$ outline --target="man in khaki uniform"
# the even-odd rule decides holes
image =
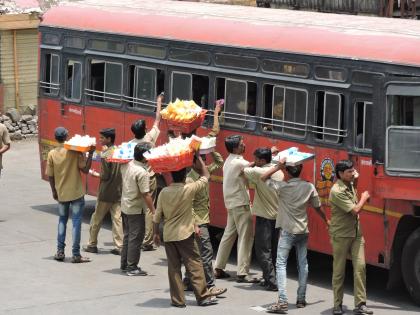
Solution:
[[[273,165],[271,164],[272,154],[271,149],[267,148],[257,148],[254,153],[254,167],[246,167],[244,170],[244,176],[255,190],[253,204],[250,211],[256,216],[255,229],[255,252],[261,267],[264,281],[262,284],[268,291],[277,291],[276,277],[275,272],[275,266],[277,253],[276,252],[278,236],[278,230],[275,225],[278,211],[279,200],[276,191],[261,180],[261,176],[267,172]],[[282,181],[284,176],[283,171],[279,171],[272,177],[278,181]]]
[[[224,278],[230,276],[223,270],[226,266],[232,247],[238,236],[238,242],[237,249],[238,253],[237,282],[243,282],[250,283],[257,282],[257,279],[252,278],[248,275],[254,236],[253,232],[252,217],[250,210],[250,206],[249,193],[244,179],[241,175],[244,168],[251,164],[242,157],[245,150],[245,146],[242,137],[238,135],[233,135],[225,138],[225,145],[227,150],[230,154],[227,158],[223,167],[223,191],[225,206],[228,212],[227,219],[227,223],[219,247],[216,259],[215,268],[215,278]]]
[[[150,192],[150,181],[147,164],[143,154],[152,148],[149,143],[138,143],[134,149],[134,160],[128,163],[127,167],[122,170],[122,191],[121,206],[124,236],[123,243],[123,248],[121,254],[121,270],[129,276],[144,276],[148,274],[138,266],[140,258],[141,247],[145,231],[145,214],[148,208],[154,213],[155,211],[152,196]]]
[[[90,236],[88,245],[84,247],[85,252],[98,253],[97,242],[98,244],[98,234],[102,224],[103,220],[107,213],[111,214],[113,240],[115,247],[111,252],[116,255],[120,255],[123,243],[123,232],[121,212],[121,198],[122,182],[120,164],[108,162],[106,159],[112,156],[115,147],[114,143],[116,134],[114,128],[105,128],[100,131],[100,141],[104,148],[101,154],[101,170],[99,174],[96,172],[89,172],[94,176],[100,178],[99,188],[95,210],[91,217],[90,228]]]
[[[158,198],[156,213],[154,217],[154,240],[157,246],[160,242],[159,225],[163,217],[164,224],[163,229],[163,237],[167,258],[171,300],[171,305],[177,307],[186,307],[185,298],[181,274],[181,265],[184,264],[190,277],[191,281],[198,305],[203,306],[213,305],[217,302],[210,292],[207,287],[202,263],[196,239],[194,234],[200,234],[200,230],[194,222],[193,211],[193,197],[207,186],[210,175],[199,154],[197,158],[200,164],[198,171],[199,179],[193,183],[185,184],[186,174],[186,168],[179,171],[171,172],[173,183],[163,189]]]
[[[208,227],[210,223],[210,214],[209,183],[204,188],[198,191],[194,197],[193,202],[193,214],[196,224],[200,230],[199,247],[204,269],[207,285],[212,295],[217,296],[226,292],[227,288],[217,288],[215,285],[215,281],[212,263],[213,255],[213,250],[210,238]],[[200,178],[199,171],[202,163],[195,157],[191,171],[187,175],[186,184],[197,182]],[[211,152],[213,162],[206,166],[210,174],[221,168],[223,165],[223,157],[217,152]],[[206,137],[216,137],[219,133],[220,129],[218,116],[221,110],[221,106],[219,102],[217,102],[214,111],[214,117],[213,128]],[[192,289],[191,282],[187,273],[183,280],[185,289],[191,291]],[[206,155],[200,155],[204,162],[206,161]]]
[[[11,142],[8,131],[5,125],[1,123],[0,124],[0,178],[1,176],[1,171],[3,167],[2,162],[2,157],[4,153],[10,149],[10,144]]]
[[[151,129],[147,132],[146,125],[146,121],[142,119],[136,121],[132,124],[131,129],[135,138],[130,141],[132,143],[150,143],[154,147],[160,133],[159,125],[160,123],[161,117],[160,113],[163,100],[164,98],[162,93],[157,98],[156,114],[154,123]],[[150,209],[146,210],[145,222],[145,234],[142,246],[142,251],[150,251],[155,250],[153,243],[153,215]],[[150,178],[150,193],[152,196],[153,202],[155,202],[157,193],[157,186],[156,175],[152,169],[148,165],[148,170]]]
[[[52,192],[53,198],[58,201],[59,222],[58,227],[57,248],[57,252],[54,258],[58,261],[64,261],[65,257],[65,247],[66,229],[70,207],[72,212],[72,221],[73,225],[72,234],[73,241],[72,252],[72,263],[79,263],[89,262],[89,259],[80,255],[81,222],[85,203],[84,200],[85,191],[81,176],[81,172],[87,174],[90,168],[95,147],[90,148],[87,160],[86,161],[82,153],[68,150],[63,147],[68,135],[68,131],[62,127],[55,128],[55,138],[59,145],[48,153],[46,170],[46,174],[49,178],[50,185]]]
[[[359,202],[357,196],[356,185],[358,174],[354,168],[352,162],[348,160],[342,160],[337,163],[335,171],[338,179],[331,189],[329,199],[332,210],[330,229],[330,234],[333,251],[333,271],[332,282],[334,297],[334,302],[333,315],[339,315],[343,314],[342,305],[344,286],[345,271],[347,255],[351,254],[353,264],[354,292],[355,314],[373,314],[373,311],[366,307],[366,274],[365,265],[364,240],[359,220],[359,214],[369,197],[368,191],[363,192]]]

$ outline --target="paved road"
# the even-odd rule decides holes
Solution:
[[[141,314],[223,314],[257,314],[258,310],[252,307],[265,307],[276,299],[276,293],[263,291],[258,285],[238,284],[233,281],[218,281],[218,286],[226,286],[228,290],[226,298],[220,299],[218,306],[201,308],[196,305],[193,295],[187,295],[187,309],[174,309],[169,306],[169,297],[165,254],[163,248],[153,252],[142,253],[141,266],[151,274],[147,277],[128,277],[120,274],[118,257],[108,253],[112,247],[109,221],[100,234],[100,255],[89,255],[94,261],[88,264],[75,265],[69,262],[59,263],[52,259],[56,244],[56,228],[57,222],[56,205],[50,193],[48,184],[40,179],[37,142],[33,141],[13,143],[12,148],[4,157],[5,168],[0,183],[0,314],[7,314],[125,314],[142,312]],[[289,314],[331,314],[332,293],[330,288],[331,260],[329,256],[310,253],[310,275],[307,295],[309,304],[306,309],[298,310],[291,304]],[[384,290],[386,282],[386,272],[377,268],[368,268],[368,286],[369,304],[377,314],[419,314],[420,309],[412,303],[403,290],[389,292]],[[291,261],[289,265],[289,272],[288,288],[290,301],[294,302],[297,285],[296,279],[295,262]],[[94,199],[89,197],[82,232],[82,243],[86,242],[88,235],[88,221],[94,205]],[[351,314],[352,304],[352,290],[351,281],[347,281],[347,287],[344,302]],[[254,266],[253,271],[256,275],[260,275],[258,268]],[[234,265],[229,265],[227,269],[234,272]],[[72,237],[68,234],[68,245]],[[66,253],[70,256],[70,246]]]

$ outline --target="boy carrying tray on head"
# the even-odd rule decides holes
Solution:
[[[298,285],[296,308],[304,308],[306,305],[306,291],[308,272],[307,253],[308,233],[309,235],[308,225],[307,206],[309,202],[329,227],[329,222],[321,208],[321,204],[316,189],[312,184],[301,179],[302,163],[295,166],[285,166],[286,158],[282,158],[278,164],[268,170],[265,174],[261,176],[261,180],[267,182],[268,186],[273,188],[278,195],[279,199],[278,219],[276,223],[276,227],[281,229],[281,234],[278,242],[276,267],[277,271],[278,302],[270,306],[267,311],[271,313],[278,313],[283,314],[288,311],[288,302],[286,290],[286,283],[287,277],[286,273],[287,263],[289,253],[293,246],[296,248],[298,264]],[[269,178],[279,170],[283,170],[285,176],[284,181],[276,181]]]

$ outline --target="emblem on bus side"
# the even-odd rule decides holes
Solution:
[[[329,204],[328,200],[330,191],[335,177],[334,166],[334,161],[330,158],[324,158],[321,163],[320,168],[320,178],[317,182],[316,186],[321,202],[323,206],[328,206]]]

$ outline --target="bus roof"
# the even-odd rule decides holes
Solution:
[[[238,47],[246,47],[256,49],[361,60],[420,66],[420,22],[411,20],[395,19],[309,12],[202,3],[161,0],[86,0],[72,3],[66,3],[48,10],[41,25],[69,29],[84,30],[126,35]]]

